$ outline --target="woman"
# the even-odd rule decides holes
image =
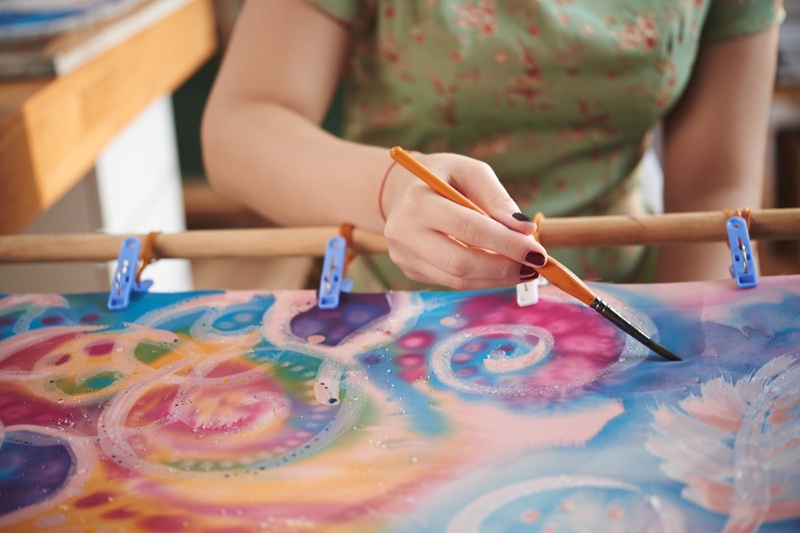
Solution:
[[[535,275],[533,268],[546,261],[546,251],[530,236],[535,226],[524,213],[540,212],[553,217],[607,214],[643,214],[651,210],[641,192],[652,128],[663,123],[664,210],[668,212],[717,210],[760,205],[761,181],[777,45],[777,27],[784,14],[779,0],[668,0],[663,2],[575,0],[277,0],[248,2],[243,9],[207,107],[202,131],[207,174],[212,184],[277,223],[287,226],[349,224],[386,234],[391,260],[412,280],[464,290],[510,285]],[[663,281],[708,279],[726,276],[730,255],[725,245],[663,247],[657,257],[644,247],[558,251],[555,256],[584,278],[618,281],[649,279]],[[393,144],[420,151],[417,158],[489,213],[491,220],[441,198],[387,156]],[[346,96],[344,140],[333,136],[319,126],[342,79]],[[415,287],[384,262],[378,266],[395,289]]]

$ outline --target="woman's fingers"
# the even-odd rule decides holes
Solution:
[[[420,157],[421,162],[444,180],[449,182],[488,213],[491,217],[458,204],[442,196],[404,169],[398,169],[388,184],[384,203],[388,216],[383,230],[389,245],[390,258],[412,279],[462,290],[513,285],[537,275],[533,267],[543,266],[547,259],[546,251],[532,236],[536,225],[524,216],[505,191],[488,165],[472,159],[452,154],[434,154]]]
[[[484,249],[467,246],[444,234],[434,231],[426,231],[418,234],[412,247],[402,242],[390,247],[390,257],[411,278],[417,281],[442,285],[461,290],[469,290],[512,285],[531,279],[538,275],[532,267]]]
[[[452,185],[497,221],[509,228],[526,235],[533,234],[536,230],[536,225],[532,218],[522,213],[518,206],[505,189],[491,167],[484,162],[463,156],[456,156],[453,161],[449,177]]]
[[[513,231],[499,222],[457,205],[443,207],[430,214],[427,222],[432,229],[455,238],[465,244],[498,253],[513,261],[528,264],[535,267],[545,266],[547,255],[545,249],[532,236]]]

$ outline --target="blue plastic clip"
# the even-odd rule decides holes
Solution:
[[[343,278],[344,274],[346,244],[346,240],[342,237],[337,236],[332,238],[328,241],[324,258],[323,267],[319,291],[318,302],[319,309],[336,309],[339,304],[340,296],[341,292],[351,292],[353,285],[352,280]]]
[[[124,240],[120,249],[113,281],[113,285],[109,295],[108,306],[109,310],[119,310],[126,309],[129,304],[132,291],[146,292],[154,283],[150,280],[146,280],[136,283],[136,276],[139,262],[140,244],[139,239],[135,237],[131,237]]]
[[[755,270],[755,264],[752,257],[751,245],[746,221],[742,217],[734,216],[728,219],[726,223],[729,244],[733,262],[730,268],[731,276],[735,278],[739,288],[751,288],[757,286],[757,278]]]

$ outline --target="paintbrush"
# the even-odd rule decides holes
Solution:
[[[577,276],[554,258],[550,257],[544,266],[534,268],[553,285],[592,308],[623,331],[657,354],[669,360],[678,361],[683,360],[646,335],[602,300]],[[390,151],[391,158],[424,182],[440,195],[458,204],[489,217],[487,213],[451,186],[442,180],[403,149],[399,147],[393,147]]]

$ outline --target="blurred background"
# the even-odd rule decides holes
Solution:
[[[242,0],[0,0],[0,202],[0,234],[99,232],[122,234],[199,229],[268,227],[270,222],[211,190],[204,177],[199,135],[203,109]],[[767,159],[764,163],[764,205],[748,207],[800,207],[800,0],[784,0],[788,18],[782,27]],[[145,276],[156,280],[154,290],[169,291],[215,289],[290,289],[308,286],[312,262],[306,258],[259,260],[161,260],[148,268]],[[88,292],[108,290],[111,266],[76,264],[0,265],[0,292]],[[800,273],[800,247],[796,241],[759,243],[761,275]],[[341,93],[335,99],[324,125],[332,133],[339,132]]]

